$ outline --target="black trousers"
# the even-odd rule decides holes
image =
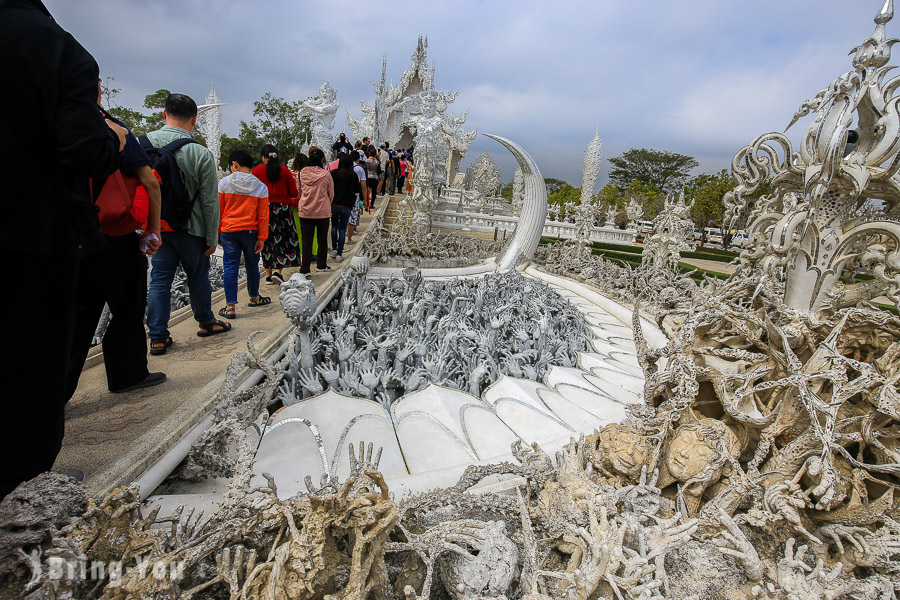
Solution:
[[[9,265],[17,266],[10,274],[15,278],[15,288],[0,295],[0,325],[8,343],[0,351],[0,371],[5,388],[0,398],[3,414],[0,424],[0,498],[4,497],[19,484],[51,469],[61,447],[64,431],[64,411],[66,400],[66,378],[74,323],[75,291],[79,262],[74,255],[74,249],[48,257],[37,258],[30,248],[18,252],[10,252],[5,255]],[[53,278],[48,280],[47,272],[51,267]]]
[[[144,324],[147,296],[147,259],[140,251],[138,234],[132,233],[124,236],[106,237],[108,244],[107,250],[82,260],[76,292],[75,323],[69,369],[66,385],[67,401],[74,393],[105,303],[110,306],[111,319],[102,342],[108,389],[114,392],[140,382],[148,375],[146,334]]]
[[[312,258],[312,254],[313,236],[315,235],[318,241],[317,256],[317,268],[323,268],[327,266],[328,239],[329,218],[313,219],[300,217],[301,250],[302,254],[300,273],[306,274],[310,273]]]

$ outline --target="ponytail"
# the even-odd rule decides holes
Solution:
[[[265,144],[261,150],[261,156],[268,159],[266,166],[266,176],[269,182],[273,183],[279,179],[281,175],[281,166],[278,157],[277,149],[271,144]]]

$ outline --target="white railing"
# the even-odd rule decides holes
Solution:
[[[487,233],[502,232],[511,233],[515,230],[519,217],[511,216],[493,215],[466,211],[462,212],[447,210],[435,210],[433,213],[432,226],[436,228],[449,229]],[[589,241],[623,244],[634,244],[637,233],[634,229],[623,230],[611,227],[593,227],[589,236]],[[575,239],[576,224],[567,222],[547,221],[542,232],[542,236],[566,239]],[[447,197],[446,192],[443,197]]]

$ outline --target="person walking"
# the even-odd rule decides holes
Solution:
[[[153,256],[160,244],[160,186],[150,167],[150,159],[136,138],[129,132],[126,137],[126,146],[120,154],[121,165],[118,181],[92,180],[92,188],[120,190],[116,182],[135,187],[131,200],[135,205],[140,192],[146,197],[147,221],[143,235],[137,233],[138,222],[129,211],[127,218],[105,223],[100,227],[107,244],[105,249],[83,258],[79,266],[79,279],[76,291],[76,318],[71,355],[72,362],[67,379],[67,396],[75,394],[82,370],[105,306],[108,305],[111,317],[102,339],[103,359],[109,392],[120,393],[162,384],[167,376],[160,372],[148,372],[147,339],[144,323],[147,300],[147,256]],[[98,79],[98,107],[105,118],[116,120],[100,107],[100,83]],[[102,206],[100,214],[104,214],[106,193],[102,193],[97,203]],[[122,195],[118,192],[109,195],[121,203]]]
[[[234,150],[229,157],[231,173],[219,182],[220,238],[223,249],[224,285],[226,296],[226,306],[220,309],[218,314],[228,319],[234,319],[236,315],[240,261],[243,255],[246,268],[247,291],[250,298],[247,306],[256,307],[270,304],[271,298],[259,294],[260,275],[259,271],[260,253],[269,234],[268,220],[270,215],[267,186],[250,172],[254,163],[248,152],[241,150]]]
[[[261,150],[262,164],[257,166],[252,170],[252,174],[264,183],[269,191],[269,233],[262,251],[263,265],[265,269],[267,283],[280,284],[286,280],[282,272],[282,268],[297,266],[301,263],[299,253],[300,248],[292,209],[297,207],[299,194],[296,181],[288,168],[280,164],[277,149],[272,144],[265,144]]]
[[[328,246],[327,235],[332,200],[334,196],[334,180],[325,168],[325,154],[320,148],[311,148],[307,164],[300,172],[300,196],[298,210],[301,231],[302,253],[300,273],[309,275],[312,259],[313,236],[318,241],[317,264],[316,271],[321,272],[331,271],[331,267],[327,265]]]
[[[389,192],[391,196],[397,193],[397,185],[401,172],[400,160],[396,151],[391,151],[389,165],[390,165],[389,182]]]
[[[369,212],[374,208],[375,200],[377,193],[378,181],[378,172],[380,164],[376,156],[376,151],[373,147],[369,147],[367,154],[367,158],[365,162],[366,179],[366,183],[368,190],[368,204],[366,208]]]
[[[175,159],[188,196],[193,201],[186,229],[173,229],[174,224],[162,223],[162,244],[153,257],[148,302],[147,325],[151,341],[150,354],[163,355],[173,343],[168,327],[171,310],[171,290],[177,267],[181,265],[186,275],[193,315],[200,328],[196,335],[203,337],[224,333],[231,329],[231,324],[216,319],[212,313],[209,274],[210,258],[217,246],[219,214],[216,170],[212,153],[199,143],[187,143],[175,151]],[[196,123],[198,111],[195,101],[187,95],[174,93],[166,99],[163,115],[166,125],[160,129],[146,135],[147,142],[154,148],[162,148],[182,138],[188,138]],[[164,196],[164,214],[166,209]]]
[[[358,201],[362,192],[359,177],[354,168],[354,161],[350,154],[342,154],[339,160],[339,167],[330,173],[334,183],[334,195],[331,207],[331,233],[332,249],[330,253],[340,262],[343,258],[343,251],[347,227],[351,212]]]

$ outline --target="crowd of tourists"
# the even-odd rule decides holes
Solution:
[[[151,355],[164,355],[174,342],[169,330],[172,287],[179,265],[185,274],[198,337],[227,333],[236,314],[240,262],[246,264],[248,308],[269,305],[272,298],[260,294],[260,258],[269,284],[283,284],[285,267],[299,267],[299,273],[309,274],[315,250],[316,271],[330,271],[328,255],[341,262],[363,211],[371,211],[378,195],[407,191],[413,150],[392,150],[386,142],[376,147],[368,138],[352,143],[341,133],[330,150],[314,147],[284,165],[277,148],[268,143],[258,150],[259,165],[248,149],[234,150],[228,158],[229,174],[219,181],[213,154],[190,136],[199,116],[196,102],[186,94],[169,94],[163,112],[164,126],[139,138],[101,107],[99,68],[93,56],[55,22],[40,0],[0,1],[0,43],[11,62],[8,85],[17,91],[0,99],[0,147],[6,212],[0,244],[14,265],[54,264],[51,292],[43,269],[25,268],[19,275],[28,293],[26,305],[37,319],[21,317],[22,294],[4,294],[3,329],[16,346],[14,355],[1,362],[6,381],[22,380],[34,386],[28,400],[7,395],[0,433],[0,500],[20,483],[52,467],[63,440],[65,405],[74,394],[105,304],[112,314],[102,342],[109,391],[119,393],[162,384],[167,375],[148,370],[147,336]],[[220,244],[223,250],[225,305],[213,314],[209,277],[210,257]],[[44,160],[22,159],[22,150],[39,148]],[[152,266],[148,288],[147,256]]]

